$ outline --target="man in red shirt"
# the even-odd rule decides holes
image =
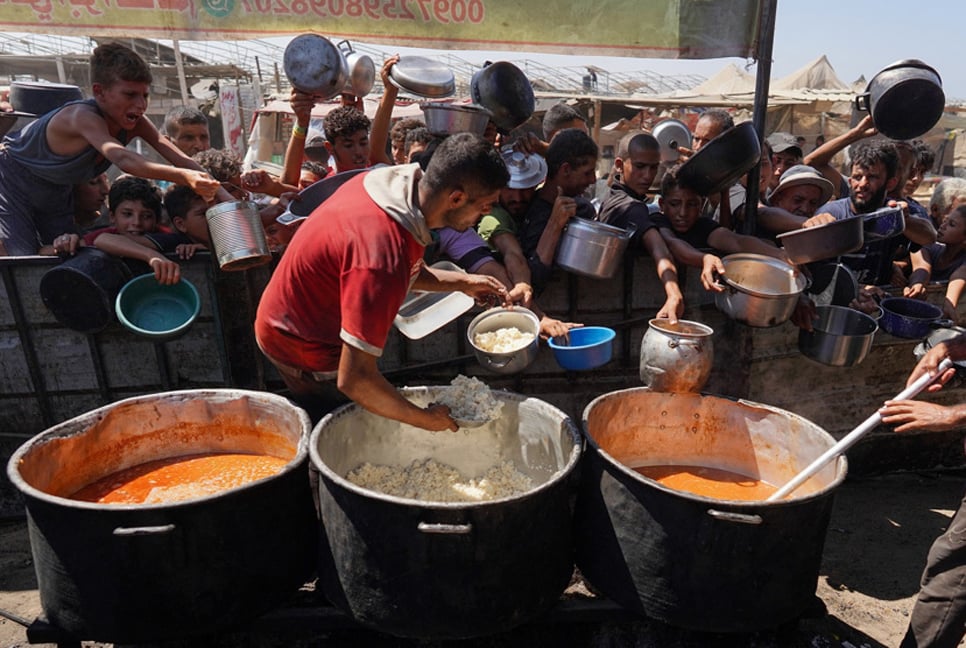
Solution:
[[[430,430],[458,429],[445,406],[436,405],[423,409],[409,402],[379,373],[377,365],[394,318],[409,289],[430,290],[459,290],[479,299],[496,297],[505,304],[508,292],[494,277],[450,272],[428,268],[422,262],[424,247],[431,242],[430,230],[449,226],[461,232],[472,226],[494,205],[509,175],[498,151],[479,136],[464,133],[451,136],[438,148],[425,172],[416,164],[377,168],[352,178],[310,215],[294,236],[261,298],[254,327],[259,346],[280,372],[288,387],[304,407],[316,416],[347,398],[377,414]]]

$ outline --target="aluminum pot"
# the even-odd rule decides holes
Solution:
[[[584,408],[582,426],[586,439],[575,518],[577,567],[594,587],[628,610],[680,627],[709,632],[749,632],[778,626],[799,616],[813,601],[835,490],[845,478],[847,464],[844,455],[832,462],[786,499],[775,502],[721,500],[672,489],[633,470],[646,465],[684,465],[712,467],[740,473],[777,485],[784,484],[833,446],[836,440],[815,424],[791,412],[761,404],[690,393],[666,393],[637,388],[603,394]]]
[[[45,273],[41,279],[39,289],[41,297],[45,305],[59,322],[70,329],[86,333],[97,333],[115,321],[115,299],[122,288],[132,277],[130,270],[121,260],[96,248],[88,246],[79,248],[76,253]]]
[[[703,195],[709,195],[719,193],[738,181],[742,176],[756,166],[760,158],[761,152],[760,138],[751,122],[745,122],[725,131],[712,139],[680,166],[677,177],[688,186]]]
[[[950,326],[952,322],[942,319],[942,309],[938,306],[921,300],[903,297],[887,297],[880,302],[880,306],[883,312],[879,323],[884,330],[894,336],[903,338],[920,339],[926,337],[935,326]]]
[[[572,218],[561,235],[555,260],[558,266],[572,273],[596,279],[605,279],[613,277],[618,267],[628,244],[635,231],[635,227],[632,223],[626,230],[615,226],[583,218]]]
[[[532,311],[521,307],[508,308],[496,307],[480,313],[472,320],[467,328],[467,338],[479,363],[484,367],[496,373],[505,374],[516,373],[523,370],[535,360],[539,351],[539,319]],[[509,352],[490,352],[479,347],[474,341],[476,334],[494,331],[512,326],[522,332],[534,334],[533,340],[525,347]]]
[[[710,377],[714,355],[712,337],[714,331],[708,325],[683,319],[672,325],[667,319],[655,318],[649,321],[648,329],[642,339],[640,353],[640,377],[643,383],[653,391],[684,392],[699,392]]]
[[[292,86],[302,92],[312,95],[320,100],[328,100],[342,93],[350,81],[350,73],[347,61],[338,47],[321,35],[308,33],[294,37],[285,48],[283,55],[283,69]]]
[[[875,319],[857,310],[845,307],[832,305],[816,307],[816,315],[811,332],[804,329],[799,330],[798,346],[803,355],[823,364],[839,367],[851,367],[863,361],[871,348],[878,325]]]
[[[432,102],[422,102],[420,107],[424,114],[424,119],[427,129],[434,135],[443,136],[463,132],[470,132],[482,136],[491,116],[490,112],[481,106],[469,104],[456,104]]]
[[[313,467],[321,473],[318,489],[323,533],[318,580],[327,599],[364,625],[392,635],[430,639],[466,638],[505,631],[545,612],[557,603],[571,576],[573,567],[573,504],[582,442],[574,422],[557,408],[530,396],[498,391],[493,394],[503,405],[501,417],[467,434],[433,433],[375,415],[352,403],[325,416],[311,433],[310,452]],[[431,458],[453,467],[466,476],[475,476],[508,459],[534,482],[534,488],[520,495],[484,502],[436,502],[394,496],[359,487],[344,477],[363,462],[402,467]],[[445,387],[414,387],[400,390],[405,397],[421,407],[438,400]]]
[[[337,47],[345,58],[349,76],[348,81],[343,91],[358,97],[363,97],[369,94],[375,84],[375,65],[371,58],[367,55],[355,52],[348,40],[343,40],[338,43]]]
[[[474,102],[484,107],[492,113],[492,120],[501,132],[507,133],[527,122],[533,114],[535,107],[535,98],[532,86],[524,72],[510,62],[500,61],[495,63],[487,62],[481,70],[473,74],[470,85],[471,96]]]
[[[726,256],[721,259],[727,273],[723,276],[725,291],[715,293],[715,306],[733,319],[755,327],[770,327],[780,325],[789,319],[794,311],[800,295],[806,287],[807,280],[796,268],[770,256],[747,253],[739,253]]]
[[[159,393],[122,400],[58,424],[23,444],[9,460],[6,474],[25,498],[31,546],[41,602],[47,620],[76,638],[130,644],[208,635],[240,626],[291,597],[311,577],[317,556],[318,532],[307,471],[310,420],[305,412],[278,395],[252,391],[213,389]],[[208,496],[170,503],[129,505],[88,503],[67,497],[83,487],[115,472],[155,460],[211,452],[266,454],[288,460],[278,474]]]
[[[931,129],[942,115],[945,105],[945,97],[940,76],[935,69],[918,59],[904,59],[896,62],[880,70],[869,82],[865,92],[855,98],[856,109],[869,112],[877,130],[888,138],[903,140],[919,137]]]
[[[835,221],[813,227],[803,228],[780,234],[776,238],[783,247],[790,261],[795,264],[804,264],[836,257],[860,250],[864,244],[863,218],[855,217]]]

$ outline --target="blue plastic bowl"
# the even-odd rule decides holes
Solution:
[[[163,285],[158,283],[153,274],[145,274],[132,279],[123,286],[117,296],[115,303],[115,312],[121,324],[134,333],[158,341],[171,339],[184,333],[196,318],[200,310],[200,298],[197,290],[191,283],[184,279],[173,285]]]
[[[614,330],[606,327],[589,326],[569,330],[569,344],[557,343],[553,337],[548,342],[558,364],[563,368],[569,370],[588,370],[604,365],[612,359],[613,347],[613,341],[616,335]]]

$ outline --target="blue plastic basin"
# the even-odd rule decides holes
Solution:
[[[548,343],[558,364],[563,368],[569,370],[588,370],[604,365],[612,359],[613,347],[613,341],[616,335],[614,330],[606,327],[594,326],[574,328],[569,331],[569,344],[557,343],[553,337]]]
[[[173,285],[163,285],[158,283],[153,274],[144,274],[131,280],[122,287],[115,301],[115,311],[121,324],[136,334],[159,341],[171,339],[184,333],[196,318],[200,310],[200,298],[197,290],[191,283],[184,279]]]

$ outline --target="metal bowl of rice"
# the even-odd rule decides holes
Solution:
[[[498,307],[480,313],[472,320],[467,329],[467,338],[479,363],[484,367],[496,373],[510,374],[522,371],[536,359],[539,348],[539,318],[531,311],[521,307],[506,308]]]

